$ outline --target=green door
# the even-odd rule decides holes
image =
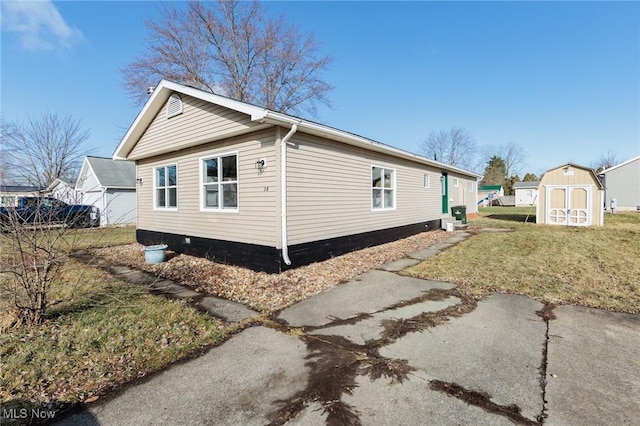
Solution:
[[[447,215],[448,211],[448,174],[443,172],[441,177],[442,187],[442,213]]]

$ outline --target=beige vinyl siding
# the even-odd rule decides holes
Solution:
[[[549,186],[564,186],[568,187],[583,186],[587,186],[591,187],[591,193],[589,211],[591,225],[598,225],[602,212],[603,203],[602,196],[602,192],[599,188],[598,183],[590,171],[585,169],[575,167],[571,167],[572,175],[565,175],[562,167],[546,172],[542,178],[539,185],[538,206],[536,218],[537,223],[546,223],[547,210],[550,206],[546,204],[547,193],[550,189]],[[556,203],[554,207],[560,206],[564,204],[564,200],[559,199],[563,193],[557,190],[552,193],[551,204]],[[571,199],[574,204],[579,201],[575,199]],[[576,192],[576,196],[580,196],[581,192]],[[567,207],[576,208],[575,204]]]
[[[287,152],[287,194],[288,240],[290,245],[412,224],[441,218],[441,200],[440,171],[389,156],[303,134],[297,133],[293,137]],[[372,211],[371,188],[371,165],[395,169],[395,210]],[[424,173],[431,173],[431,188],[424,188]]]
[[[467,208],[467,213],[477,213],[477,185],[476,180],[462,175],[449,172],[448,176],[449,188],[449,214],[452,206],[465,205]],[[468,184],[470,181],[473,185],[473,192],[468,192]],[[454,187],[454,179],[458,178],[458,187]]]
[[[164,105],[153,120],[128,157],[133,160],[140,159],[161,153],[180,150],[199,144],[258,129],[265,126],[259,123],[252,122],[250,116],[239,112],[182,94],[181,96],[183,103],[183,113],[170,118],[166,116],[167,104]]]
[[[275,129],[269,129],[264,131],[199,146],[177,152],[138,161],[138,177],[143,179],[143,184],[138,187],[138,227],[145,230],[263,245],[275,246],[277,240],[276,205],[277,198]],[[200,158],[225,154],[238,151],[238,212],[200,211]],[[154,167],[177,163],[178,189],[177,211],[154,210],[153,205]],[[256,168],[256,161],[265,158],[268,166],[261,172]]]

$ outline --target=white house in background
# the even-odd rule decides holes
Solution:
[[[29,196],[39,196],[40,194],[41,188],[35,186],[15,185],[0,185],[0,207],[14,207],[17,205],[17,201],[18,197]]]
[[[602,171],[599,176],[605,188],[605,201],[610,208],[612,198],[616,200],[616,211],[640,211],[640,156],[638,156]]]
[[[61,177],[54,180],[45,190],[45,194],[54,198],[65,202],[69,204],[80,204],[82,201],[82,196],[75,186],[75,182],[71,179]]]
[[[136,176],[135,163],[128,161],[115,161],[109,158],[87,156],[84,161],[75,187],[81,196],[82,204],[96,206],[99,210],[101,226],[135,224],[137,216],[136,201]]]
[[[533,206],[537,202],[538,190],[539,181],[529,181],[527,182],[518,182],[514,183],[515,197],[515,206]]]

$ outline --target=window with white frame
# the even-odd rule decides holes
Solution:
[[[458,187],[459,185],[459,178],[453,178],[453,185],[454,187]]]
[[[395,171],[396,170],[382,167],[372,166],[372,210],[380,210],[395,209]]]
[[[218,156],[205,158],[201,160],[201,177],[202,193],[201,206],[203,210],[214,210],[237,211],[238,207],[238,156],[236,152],[232,154],[225,154]]]
[[[473,192],[473,182],[467,182],[467,188],[468,192]]]
[[[155,178],[154,182],[155,200],[155,208],[160,209],[177,209],[177,165],[173,164],[173,165],[160,166],[155,168]]]
[[[532,198],[533,196],[533,190],[529,189],[527,190],[526,191],[526,195],[528,198]]]
[[[424,174],[424,188],[430,188],[430,175],[428,174]]]

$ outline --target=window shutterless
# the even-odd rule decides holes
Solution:
[[[177,208],[177,166],[175,165],[160,166],[155,168],[154,190],[155,192],[155,208],[160,209],[173,209]]]
[[[201,206],[203,210],[226,210],[237,211],[238,207],[238,158],[237,154],[229,154],[201,159],[201,175],[202,195]]]
[[[372,166],[372,210],[382,210],[395,208],[395,170],[376,166]]]

